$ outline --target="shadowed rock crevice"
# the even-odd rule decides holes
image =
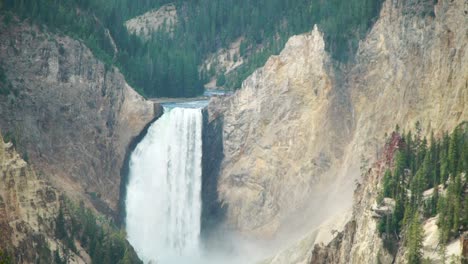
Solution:
[[[208,239],[210,236],[225,219],[226,213],[226,209],[221,203],[217,189],[218,185],[222,161],[224,157],[223,148],[223,132],[222,132],[224,120],[222,116],[216,118],[210,121],[208,113],[205,108],[203,111],[203,133],[202,137],[203,141],[202,172],[202,209],[201,232],[203,239]]]

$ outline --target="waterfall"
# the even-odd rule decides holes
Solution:
[[[129,241],[136,250],[139,256],[145,263],[154,262],[159,264],[172,263],[189,263],[193,260],[199,258],[199,242],[201,214],[201,199],[202,119],[201,109],[185,108],[175,108],[173,109],[165,109],[165,113],[154,123],[149,128],[147,134],[132,153],[129,166],[130,170],[126,202],[126,228]]]

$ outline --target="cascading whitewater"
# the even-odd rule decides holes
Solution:
[[[175,108],[173,109],[165,109],[165,114],[158,119],[148,130],[147,134],[132,153],[129,166],[130,170],[126,204],[126,228],[129,242],[133,245],[140,257],[145,263],[155,261],[160,264],[169,263],[182,263],[185,259],[190,260],[199,257],[199,244],[201,209],[201,188],[202,130],[202,116],[201,109],[185,108]]]

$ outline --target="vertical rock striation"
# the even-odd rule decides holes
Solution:
[[[224,158],[218,187],[221,200],[227,202],[227,219],[233,226],[244,232],[265,236],[273,236],[290,213],[303,208],[310,200],[312,193],[317,202],[329,189],[330,185],[326,178],[318,176],[328,173],[337,167],[337,162],[343,154],[342,145],[350,135],[350,110],[346,102],[348,98],[344,92],[337,90],[329,57],[326,53],[322,34],[315,28],[311,33],[291,38],[280,55],[271,57],[263,68],[259,69],[243,83],[243,88],[228,100],[214,99],[208,109],[211,117],[220,116],[223,120],[223,138]]]
[[[13,21],[11,25],[0,24],[0,62],[6,74],[8,94],[0,96],[0,128],[4,134],[15,139],[18,150],[34,164],[38,171],[50,176],[55,185],[66,191],[71,198],[90,199],[98,210],[109,212],[116,209],[119,195],[120,170],[127,146],[132,138],[153,118],[153,104],[145,100],[130,87],[116,68],[106,66],[92,55],[90,50],[80,42],[65,36],[49,33],[25,22]]]

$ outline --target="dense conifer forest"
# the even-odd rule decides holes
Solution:
[[[297,0],[292,1],[274,0],[261,0],[257,1],[245,0],[201,0],[195,1],[141,0],[137,1],[125,0],[110,1],[98,0],[0,0],[0,8],[6,12],[5,20],[10,20],[9,16],[15,15],[46,27],[51,30],[65,34],[84,41],[98,57],[109,65],[117,65],[126,77],[128,82],[141,93],[149,97],[169,96],[173,97],[198,95],[203,92],[203,84],[214,74],[207,71],[198,72],[198,67],[206,56],[220,48],[225,47],[242,36],[241,53],[248,60],[224,81],[225,86],[234,89],[239,88],[241,82],[257,68],[264,64],[269,56],[278,53],[291,35],[307,32],[316,24],[325,32],[327,48],[336,60],[345,61],[350,59],[357,47],[359,39],[363,37],[378,14],[382,0],[353,0],[349,1]],[[175,29],[171,34],[163,30],[154,33],[150,39],[146,41],[127,32],[124,22],[147,11],[157,8],[168,3],[174,3],[178,11],[179,19]],[[117,52],[114,51],[111,40],[106,32],[107,28],[117,47]]]

